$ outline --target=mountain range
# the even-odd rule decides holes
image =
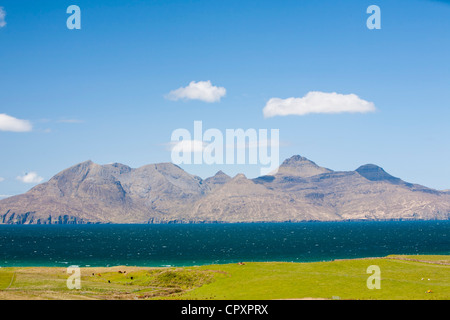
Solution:
[[[304,157],[297,155],[284,161],[276,173],[251,179],[242,174],[231,177],[221,171],[206,180],[188,173],[173,163],[150,164],[136,169],[119,163],[101,165],[88,161],[73,166],[57,174],[48,181],[36,186],[26,193],[0,200],[0,224],[72,224],[95,223],[174,223],[323,221],[362,220],[450,220],[450,192],[437,190],[406,182],[389,174],[379,166],[366,164],[353,171],[335,171],[320,166]]]

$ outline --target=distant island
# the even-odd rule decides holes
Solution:
[[[275,174],[248,179],[242,174],[231,177],[220,171],[212,177],[205,179],[190,174],[172,163],[151,164],[135,169],[119,163],[101,165],[88,161],[76,165],[57,174],[47,182],[37,185],[26,193],[0,200],[0,224],[33,224],[146,223],[281,222],[362,220],[450,220],[450,192],[437,190],[404,181],[389,174],[380,167],[372,164],[363,165],[354,171],[334,171],[320,166],[304,157],[297,155],[284,161]]]

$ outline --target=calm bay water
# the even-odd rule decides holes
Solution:
[[[233,263],[241,261],[291,261],[295,262],[322,261],[347,258],[376,257],[392,254],[450,254],[450,221],[392,221],[387,222],[256,223],[252,224],[142,225],[0,225],[0,266],[66,266],[70,265],[91,266],[133,265],[140,266],[185,266],[209,264]]]

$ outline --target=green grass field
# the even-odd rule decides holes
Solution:
[[[68,275],[65,268],[0,268],[0,299],[228,299],[268,300],[273,299],[380,299],[399,300],[450,299],[450,256],[389,256],[384,258],[343,260],[329,262],[295,263],[273,262],[217,265],[177,268],[145,268],[135,267],[81,268],[81,289],[68,290],[66,283]],[[370,265],[379,266],[381,273],[381,289],[368,289],[366,284],[369,275],[366,271]]]

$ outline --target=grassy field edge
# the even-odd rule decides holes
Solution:
[[[310,299],[413,300],[426,300],[431,299],[446,300],[450,299],[450,255],[390,255],[382,258],[368,258],[301,263],[285,262],[247,262],[236,264],[211,265],[188,267],[170,267],[158,268],[119,266],[104,268],[80,268],[80,289],[69,289],[67,285],[69,276],[66,268],[50,267],[24,267],[0,268],[0,299],[26,300],[33,299],[128,299],[235,300]],[[370,284],[376,284],[375,275],[370,267],[374,265],[379,272],[379,288],[370,289]]]

